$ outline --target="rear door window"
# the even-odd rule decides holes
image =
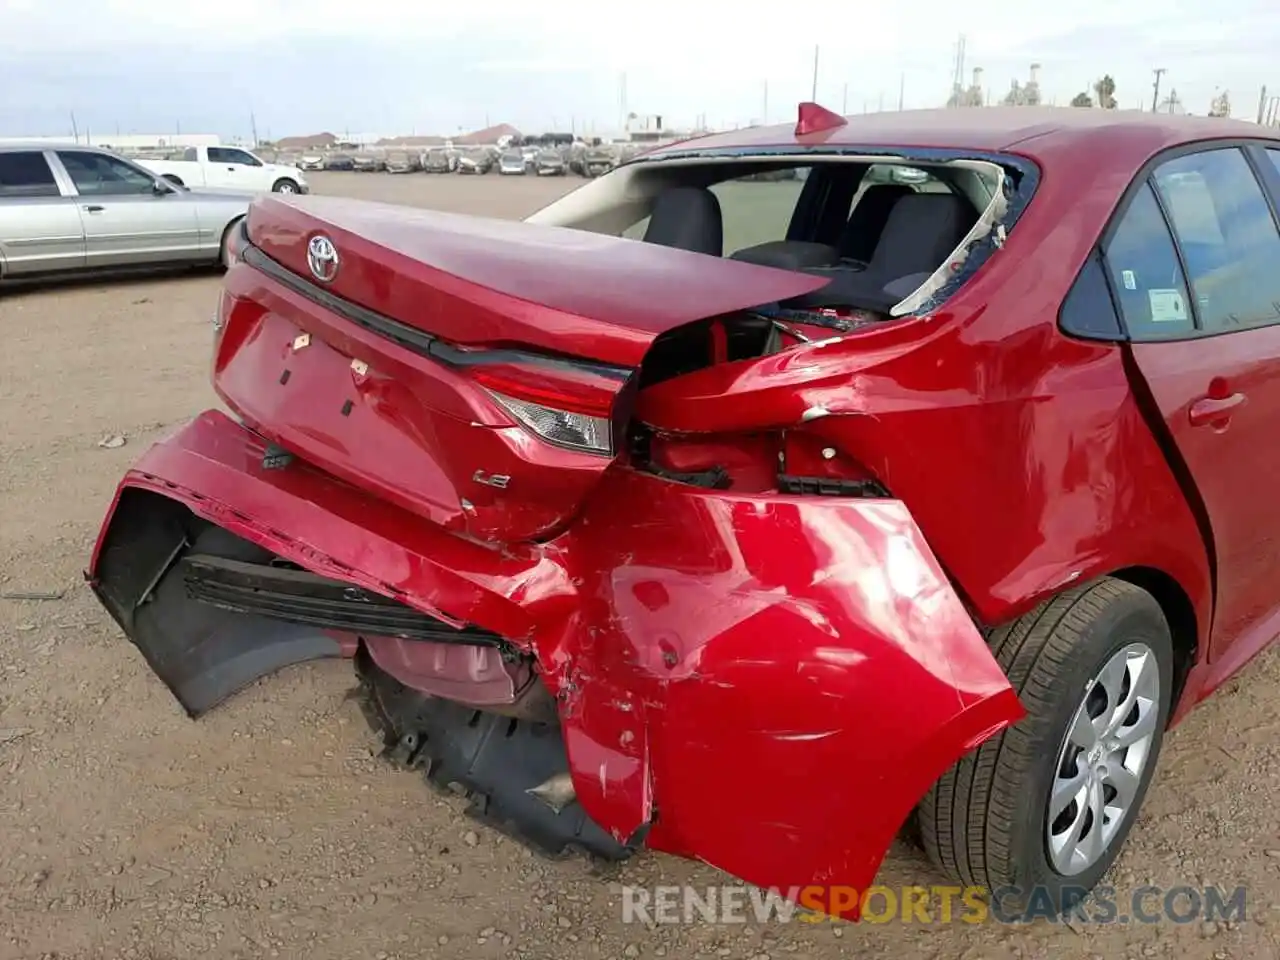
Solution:
[[[1267,199],[1246,158],[1238,148],[1212,150],[1180,157],[1159,166],[1154,176],[1181,248],[1201,324],[1207,334],[1280,322],[1280,234]]]
[[[43,153],[38,151],[0,151],[0,199],[13,198],[58,197],[60,193],[55,177]]]
[[[1104,259],[1127,330],[1132,338],[1141,340],[1179,338],[1194,333],[1194,322],[1186,283],[1169,228],[1151,186],[1144,184],[1135,195],[1106,246]]]

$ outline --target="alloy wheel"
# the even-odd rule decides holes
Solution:
[[[1051,866],[1062,876],[1080,874],[1101,859],[1132,812],[1142,783],[1157,727],[1161,707],[1160,671],[1155,652],[1146,643],[1134,642],[1115,652],[1087,685],[1060,748],[1046,811],[1046,839]]]

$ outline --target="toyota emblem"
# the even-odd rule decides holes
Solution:
[[[308,264],[313,275],[322,282],[328,283],[334,279],[338,271],[339,265],[339,255],[333,243],[326,235],[316,235],[309,240],[308,247]]]

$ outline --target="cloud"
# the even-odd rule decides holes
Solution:
[[[177,4],[167,0],[0,0],[5,10],[0,45],[8,96],[0,100],[0,135],[64,133],[73,110],[80,126],[150,132],[186,129],[247,135],[250,114],[275,136],[325,129],[365,132],[449,132],[504,120],[534,130],[559,125],[604,132],[617,126],[625,99],[627,109],[690,125],[699,115],[724,126],[760,120],[767,99],[770,120],[790,119],[796,102],[811,95],[814,43],[821,43],[817,95],[828,105],[855,111],[897,106],[900,81],[907,107],[935,106],[946,98],[952,79],[957,7],[943,0],[867,4],[817,0],[793,8],[652,0],[640,5],[585,9],[578,0],[487,0],[479,4],[436,4],[413,0],[221,0],[214,4]],[[1241,116],[1256,108],[1258,87],[1270,76],[1280,28],[1266,0],[1238,0],[1229,18],[1195,0],[1133,0],[1124,4],[1075,6],[991,0],[966,8],[967,68],[982,66],[995,100],[1037,60],[1046,97],[1064,103],[1106,72],[1114,77],[1122,106],[1150,103],[1152,67],[1167,67],[1162,83],[1201,113],[1218,87],[1230,88]]]

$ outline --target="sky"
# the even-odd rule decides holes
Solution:
[[[1044,99],[1064,104],[1106,72],[1113,76],[1121,107],[1151,107],[1153,68],[1163,67],[1162,96],[1173,88],[1191,113],[1205,113],[1219,88],[1229,89],[1236,117],[1254,118],[1262,84],[1280,96],[1280,19],[1267,11],[1275,0],[1235,0],[1228,20],[1204,0],[1127,0],[1123,3],[1038,5],[1001,0],[962,4],[949,0],[732,4],[723,0],[596,0],[479,0],[473,3],[388,0],[0,0],[0,136],[70,134],[73,113],[79,132],[251,134],[253,122],[262,138],[327,131],[339,134],[455,133],[505,121],[530,134],[554,129],[605,134],[616,131],[625,110],[662,116],[670,127],[691,127],[701,118],[714,127],[788,121],[812,92],[814,49],[819,48],[817,97],[825,106],[854,113],[897,106],[901,88],[906,108],[939,106],[950,92],[957,36],[966,36],[966,76],[979,65],[996,100],[1038,60]]]

